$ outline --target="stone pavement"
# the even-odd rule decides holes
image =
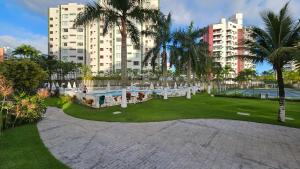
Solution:
[[[271,125],[246,122],[223,120],[180,120],[164,122],[142,123],[113,123],[90,121],[73,118],[63,113],[60,109],[54,108],[49,108],[45,119],[38,123],[38,128],[43,141],[55,157],[72,168],[77,169],[169,169],[300,169],[300,130],[292,128]]]

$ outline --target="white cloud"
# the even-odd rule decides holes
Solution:
[[[6,35],[1,35],[0,38],[0,46],[6,46],[10,47],[15,48],[23,44],[28,44],[34,47],[39,50],[43,53],[47,53],[48,49],[47,48],[47,39],[49,39],[45,36],[39,35],[28,36],[27,38],[22,38]]]
[[[29,9],[30,10],[37,13],[42,14],[45,16],[47,16],[48,12],[48,8],[51,7],[55,7],[60,4],[75,3],[83,3],[83,4],[93,1],[91,0],[9,0],[9,1],[5,3],[13,4],[17,4]]]
[[[30,30],[25,29],[21,27],[17,27],[14,25],[12,25],[5,23],[0,22],[0,46],[7,46],[15,48],[16,47],[23,44],[27,44],[31,45],[37,49],[44,53],[48,53],[48,38],[47,36],[31,32]]]
[[[185,6],[185,2],[183,1],[175,1],[175,3],[174,4],[174,0],[162,0],[161,3],[161,7],[163,12],[166,14],[170,12],[171,12],[172,16],[173,19],[176,24],[189,24],[193,18],[192,15],[191,11],[188,10],[188,7]]]
[[[244,13],[245,23],[251,25],[261,25],[260,11],[269,9],[278,12],[281,7],[289,0],[161,0],[161,7],[163,12],[166,13],[170,11],[172,12],[174,23],[177,25],[185,25],[189,23],[193,20],[199,26],[205,26],[212,23],[218,22],[222,18],[227,18],[233,15],[234,13],[239,12]],[[291,14],[295,17],[299,17],[300,5],[300,0],[290,0],[290,7]]]

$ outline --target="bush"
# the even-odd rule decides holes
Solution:
[[[2,63],[0,67],[0,75],[3,75],[7,80],[12,82],[13,87],[15,91],[20,92],[25,92],[28,94],[33,94],[39,86],[41,86],[44,81],[47,77],[47,73],[41,68],[41,66],[34,62],[26,59],[19,59],[17,60],[8,60]]]
[[[64,105],[71,102],[75,102],[76,100],[76,96],[70,97],[72,96],[69,96],[63,95],[59,97],[58,106],[57,104],[58,108],[63,108]]]
[[[17,122],[17,124],[32,123],[39,121],[42,117],[44,113],[45,114],[47,107],[44,101],[44,98],[39,95],[29,96],[27,96],[27,95],[23,93],[19,96],[15,97],[16,102],[14,107],[14,111],[13,118],[14,118],[13,127]]]

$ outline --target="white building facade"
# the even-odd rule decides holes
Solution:
[[[209,45],[209,50],[215,57],[215,61],[220,63],[224,68],[226,64],[231,67],[234,71],[230,74],[232,78],[237,76],[239,72],[245,69],[255,69],[255,65],[252,62],[241,59],[242,58],[232,57],[232,56],[249,54],[249,52],[243,49],[243,42],[245,38],[250,38],[250,32],[248,28],[244,27],[243,22],[243,13],[237,13],[232,17],[228,19],[222,18],[219,23],[213,24],[208,26],[208,33],[205,38]]]
[[[81,63],[90,66],[93,73],[93,75],[102,74],[107,74],[115,72],[120,72],[121,66],[121,35],[117,26],[108,30],[107,34],[103,35],[104,21],[100,18],[85,26],[74,28],[74,22],[79,13],[85,11],[85,4],[70,3],[65,5],[60,5],[54,8],[49,8],[49,19],[48,17],[49,25],[49,46],[48,50],[49,55],[53,55],[58,59],[65,62],[70,62]],[[128,36],[127,47],[127,57],[128,69],[136,72],[140,72],[143,70],[151,70],[151,64],[142,65],[144,58],[146,52],[154,46],[154,40],[150,37],[141,36],[140,37],[141,48],[136,48]],[[146,0],[142,5],[148,8],[159,9],[159,0]],[[136,25],[140,31],[145,30],[151,23],[143,23],[145,24],[136,23]],[[100,3],[104,3],[101,0]]]

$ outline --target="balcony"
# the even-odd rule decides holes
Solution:
[[[221,41],[222,40],[222,36],[214,36],[213,39],[215,41],[220,40]]]

